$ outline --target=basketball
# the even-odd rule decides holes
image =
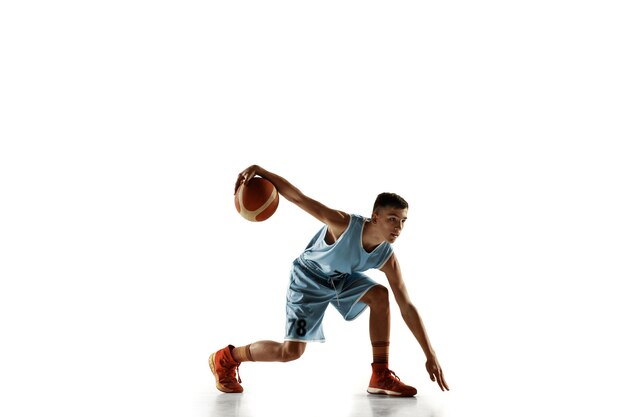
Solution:
[[[269,180],[259,177],[255,177],[249,180],[247,185],[240,185],[235,195],[235,206],[240,215],[247,220],[255,222],[259,222],[264,221],[271,217],[277,209],[279,201],[279,195],[275,187]]]

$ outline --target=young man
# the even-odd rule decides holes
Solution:
[[[321,230],[315,235],[301,255],[293,262],[286,306],[287,316],[284,342],[259,341],[240,347],[228,346],[210,355],[209,364],[219,390],[228,393],[239,393],[243,391],[238,374],[238,366],[244,361],[270,361],[285,362],[297,359],[303,354],[307,342],[324,340],[322,321],[325,310],[330,302],[346,320],[353,320],[369,306],[370,310],[369,329],[373,355],[372,374],[367,391],[372,394],[400,396],[414,396],[418,390],[403,383],[388,367],[390,332],[390,311],[388,290],[364,274],[366,270],[377,268],[384,272],[405,322],[417,340],[426,357],[426,369],[432,381],[436,381],[442,390],[449,389],[435,353],[417,310],[411,302],[402,277],[399,264],[391,246],[399,236],[407,219],[408,203],[401,197],[392,193],[378,194],[370,219],[330,208],[304,194],[285,179],[256,165],[251,165],[238,175],[234,191],[257,175],[271,181],[281,195],[323,223]]]

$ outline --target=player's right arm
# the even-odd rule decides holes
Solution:
[[[293,203],[320,221],[328,225],[336,236],[340,235],[348,225],[350,218],[349,214],[339,210],[332,209],[316,200],[309,197],[303,193],[296,187],[284,178],[257,165],[253,165],[243,170],[238,176],[235,187],[235,192],[242,183],[247,184],[251,179],[257,175],[266,179],[273,183],[280,195],[289,201]]]

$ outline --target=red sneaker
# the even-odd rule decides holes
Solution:
[[[382,364],[372,363],[372,368],[373,372],[367,392],[371,394],[377,394],[406,397],[417,395],[417,390],[413,387],[407,385],[401,382],[400,379],[393,371],[389,370],[386,364]]]
[[[240,362],[235,361],[230,351],[235,347],[229,344],[228,346],[210,355],[209,360],[209,365],[216,381],[216,388],[221,391],[227,393],[239,393],[243,392],[243,388],[240,384],[241,380],[239,377],[238,369]]]

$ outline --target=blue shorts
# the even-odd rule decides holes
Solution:
[[[333,305],[346,320],[352,320],[359,316],[366,308],[367,304],[359,301],[368,290],[379,284],[363,273],[355,273],[336,279],[331,279],[315,272],[304,266],[296,259],[293,263],[291,271],[290,283],[286,298],[286,311],[285,340],[309,342],[315,341],[320,342],[325,342],[322,324],[324,314],[329,303]]]

